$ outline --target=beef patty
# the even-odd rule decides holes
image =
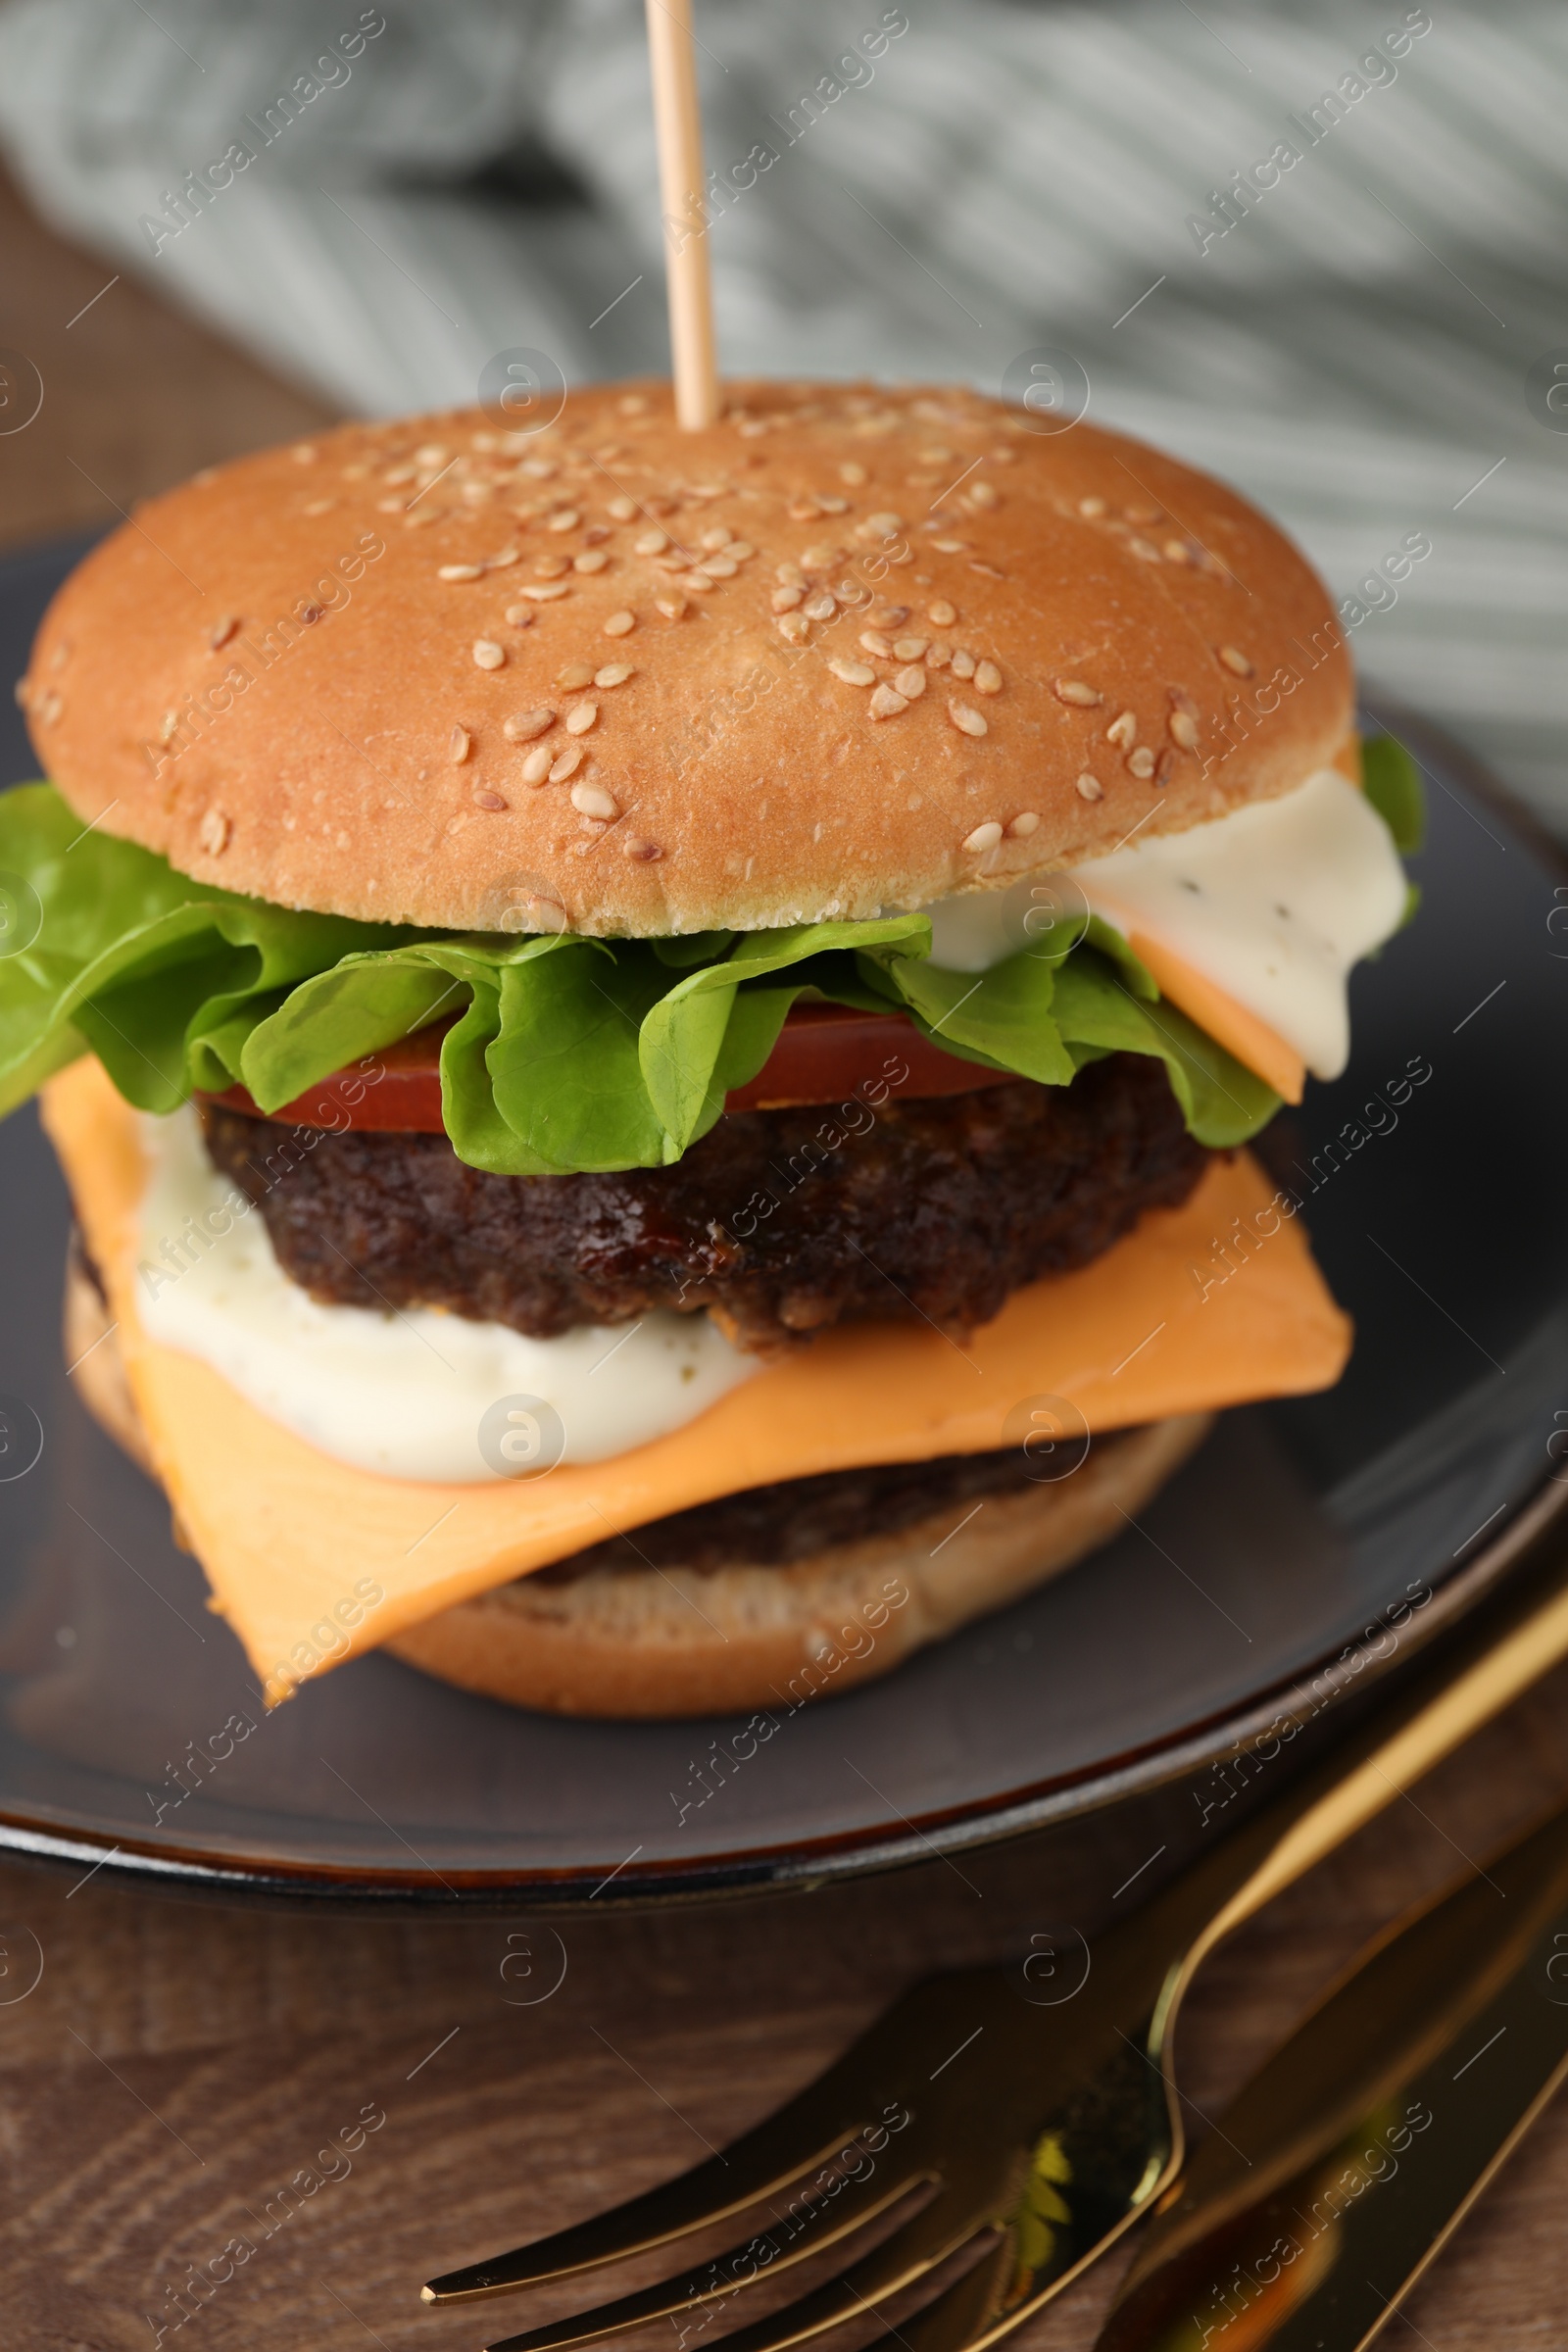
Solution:
[[[1089,1064],[1068,1088],[1012,1081],[949,1098],[853,1105],[859,1131],[848,1134],[840,1113],[809,1105],[729,1115],[668,1168],[513,1178],[466,1166],[442,1136],[283,1127],[209,1102],[202,1111],[211,1159],[260,1205],[282,1268],[320,1300],[366,1306],[430,1304],[546,1338],[585,1323],[620,1323],[652,1309],[710,1310],[739,1346],[768,1350],[840,1320],[921,1318],[958,1333],[990,1319],[1021,1285],[1094,1260],[1152,1206],[1180,1204],[1194,1189],[1210,1154],[1189,1136],[1160,1063],[1122,1054]]]
[[[1004,1450],[905,1463],[879,1464],[779,1482],[710,1500],[604,1540],[559,1562],[529,1573],[528,1583],[566,1584],[597,1568],[661,1570],[679,1567],[707,1574],[734,1566],[787,1566],[842,1544],[892,1535],[949,1508],[960,1524],[968,1507],[1042,1480],[1043,1465],[1019,1445]],[[1117,1430],[1093,1441],[1102,1455],[1134,1433]],[[1077,1450],[1067,1448],[1064,1475],[1079,1463]]]

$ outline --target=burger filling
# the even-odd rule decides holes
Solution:
[[[1179,835],[1129,840],[1076,871],[863,920],[802,920],[767,932],[607,941],[553,927],[462,936],[290,910],[202,886],[147,851],[80,823],[47,785],[13,792],[0,807],[6,950],[0,960],[0,1111],[89,1048],[132,1104],[165,1115],[200,1098],[202,1124],[164,1117],[170,1224],[156,1173],[144,1211],[146,1322],[153,1335],[218,1365],[255,1402],[341,1457],[411,1478],[478,1478],[470,1399],[516,1390],[561,1396],[572,1459],[601,1459],[681,1425],[773,1352],[841,1322],[921,1320],[960,1339],[1035,1279],[1088,1265],[1152,1210],[1185,1202],[1212,1159],[1256,1136],[1308,1068],[1327,1076],[1344,1066],[1348,969],[1396,929],[1408,898],[1397,853],[1419,842],[1419,786],[1398,747],[1372,745],[1361,793],[1335,772]],[[192,1202],[226,1186],[252,1239],[210,1258],[184,1247]]]
[[[925,1320],[957,1332],[991,1320],[1016,1288],[1095,1259],[1153,1206],[1175,1206],[1189,1196],[1211,1154],[1190,1135],[1162,1068],[1146,1057],[1116,1054],[1086,1068],[1070,1088],[1005,1082],[938,1100],[904,1100],[892,1076],[838,1104],[744,1111],[725,1118],[670,1167],[556,1178],[507,1178],[466,1166],[439,1135],[323,1133],[305,1150],[275,1126],[215,1103],[203,1116],[210,1156],[260,1208],[281,1267],[318,1299],[364,1307],[432,1305],[548,1339],[583,1324],[618,1324],[662,1308],[709,1311],[739,1347],[766,1351],[841,1320]]]

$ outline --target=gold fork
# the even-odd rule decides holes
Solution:
[[[859,2317],[962,2253],[978,2257],[877,2342],[912,2352],[971,2352],[1015,2328],[1102,2253],[1160,2193],[1180,2168],[1184,2144],[1172,2072],[1172,2035],[1181,1999],[1199,1964],[1223,1936],[1340,1843],[1568,1653],[1568,1562],[1561,1562],[1489,1614],[1486,1646],[1427,1663],[1391,1700],[1145,1905],[1086,1946],[1087,1980],[1071,1997],[1036,2006],[1037,1988],[994,1967],[945,1973],[915,1984],[812,2083],[717,2156],[596,2218],[430,2281],[422,2296],[439,2306],[499,2295],[648,2252],[766,2203],[766,2225],[723,2253],[616,2299],[505,2338],[491,2352],[560,2352],[665,2317],[675,2317],[681,2346],[711,2324],[721,2303],[907,2204],[894,2228],[833,2278],[722,2337],[723,2352],[776,2352]]]

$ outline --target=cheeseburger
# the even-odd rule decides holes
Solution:
[[[1350,670],[1330,599],[1296,548],[1232,491],[1149,447],[1089,427],[1044,436],[1025,413],[966,391],[775,383],[733,386],[711,430],[678,431],[665,386],[579,390],[548,428],[514,435],[478,411],[342,429],[213,470],[144,507],[65,583],[41,627],[22,697],[47,781],[0,798],[0,1108],[39,1090],[79,1227],[67,1277],[67,1350],[80,1394],[155,1477],[270,1697],[374,1645],[472,1690],[530,1707],[622,1717],[785,1706],[881,1671],[1120,1534],[1226,1405],[1332,1385],[1350,1344],[1285,1194],[1246,1150],[1281,1104],[1346,1064],[1348,972],[1403,921],[1416,808],[1394,747],[1357,744]]]

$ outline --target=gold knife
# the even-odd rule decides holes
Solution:
[[[1375,2336],[1568,2074],[1568,1808],[1556,1813],[1447,1894],[1398,1922],[1375,1941],[1243,2090],[1159,2206],[1094,2348],[1102,2352],[1353,2352]]]

